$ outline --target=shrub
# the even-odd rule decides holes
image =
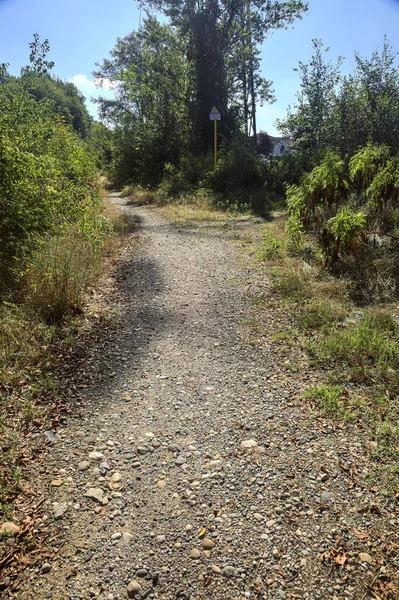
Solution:
[[[262,174],[262,169],[261,160],[248,145],[248,140],[237,138],[232,141],[230,147],[226,147],[221,150],[219,159],[216,171],[209,174],[209,185],[215,193],[220,194],[227,199],[228,204],[243,205],[247,208],[252,190],[260,189],[264,181]],[[259,198],[256,196],[256,206],[252,207],[261,213],[263,201],[259,202]]]
[[[272,260],[276,258],[281,255],[283,246],[281,241],[270,232],[267,230],[265,230],[262,242],[259,248],[257,258],[262,261],[265,260]]]
[[[380,169],[375,175],[373,180],[365,192],[370,201],[372,207],[381,211],[385,208],[388,202],[395,205],[399,197],[399,158],[397,157],[388,161],[385,166],[380,168]]]
[[[351,181],[354,182],[358,189],[364,188],[371,184],[380,167],[385,165],[389,158],[390,152],[389,147],[384,145],[378,146],[372,144],[368,144],[354,155],[349,162],[349,173]]]
[[[327,221],[326,226],[326,230],[322,239],[323,243],[323,249],[326,257],[331,258],[336,262],[341,252],[348,254],[355,255],[359,253],[359,249],[365,241],[365,227],[367,219],[366,215],[362,212],[355,213],[350,207],[345,206],[338,211],[336,215]]]

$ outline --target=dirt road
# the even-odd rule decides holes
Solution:
[[[237,258],[237,247],[219,227],[177,228],[167,223],[154,208],[131,208],[141,218],[140,244],[127,251],[106,302],[115,307],[114,326],[105,332],[103,344],[93,349],[75,376],[81,400],[46,460],[46,473],[53,473],[46,499],[47,525],[54,532],[52,544],[55,551],[47,563],[27,574],[26,582],[16,597],[24,599],[136,598],[237,600],[243,598],[359,599],[369,597],[365,585],[378,574],[377,550],[380,538],[396,528],[389,507],[378,503],[366,484],[367,443],[355,430],[336,428],[323,419],[314,417],[295,398],[302,384],[301,372],[288,376],[280,370],[281,359],[273,350],[273,343],[264,349],[248,344],[245,323],[250,317],[250,294],[258,283]]]

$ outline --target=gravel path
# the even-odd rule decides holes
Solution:
[[[295,398],[303,383],[301,373],[288,376],[280,371],[281,359],[270,350],[247,344],[244,322],[250,318],[249,296],[255,283],[251,272],[237,260],[237,248],[220,229],[177,228],[165,222],[155,209],[141,207],[130,209],[141,217],[140,245],[126,252],[118,277],[118,288],[110,291],[108,301],[115,306],[114,326],[104,333],[104,343],[92,349],[75,381],[81,399],[46,460],[46,471],[53,475],[47,486],[45,527],[53,532],[54,557],[29,573],[17,597],[23,599],[139,598],[237,600],[243,598],[319,598],[368,598],[365,583],[378,575],[381,539],[391,539],[398,522],[392,507],[376,500],[374,492],[367,487],[367,440],[351,429],[334,428],[327,420],[313,418]]]

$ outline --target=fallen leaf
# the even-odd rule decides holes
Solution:
[[[370,535],[368,531],[362,531],[355,528],[354,531],[356,537],[361,540],[365,540],[369,538],[369,534]]]

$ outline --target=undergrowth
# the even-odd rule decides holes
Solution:
[[[376,441],[379,449],[378,460],[385,464],[386,474],[392,473],[392,459],[399,455],[399,324],[396,305],[379,303],[359,306],[350,298],[351,280],[332,276],[325,269],[323,258],[315,249],[311,237],[305,238],[301,250],[292,253],[284,225],[285,217],[278,214],[275,219],[265,225],[263,235],[256,242],[255,258],[260,261],[271,281],[272,288],[277,296],[279,308],[288,316],[291,328],[272,332],[271,339],[281,347],[283,356],[288,346],[307,356],[307,361],[318,374],[319,383],[304,391],[303,396],[313,406],[329,417],[346,421],[356,421],[367,427],[371,439]],[[255,305],[253,310],[258,312],[257,321],[261,320],[262,306]]]
[[[198,189],[194,192],[185,191],[177,196],[171,196],[167,185],[163,184],[154,190],[147,190],[140,187],[132,186],[125,186],[121,192],[121,196],[127,199],[126,204],[129,206],[152,205],[157,206],[162,214],[172,221],[177,224],[204,223],[217,222],[218,224],[227,223],[240,218],[250,213],[249,208],[242,205],[237,206],[232,203],[227,208],[219,203],[213,194],[207,189]]]

